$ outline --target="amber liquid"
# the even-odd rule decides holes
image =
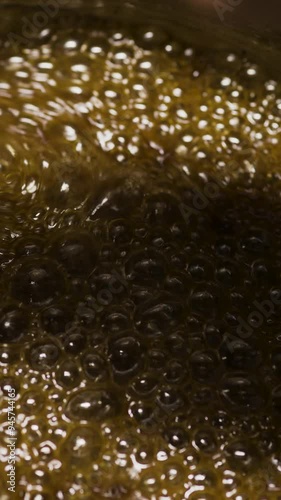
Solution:
[[[5,498],[40,499],[217,500],[265,500],[281,498],[281,402],[280,267],[281,244],[280,162],[281,86],[244,54],[200,50],[171,38],[170,34],[147,25],[131,31],[123,26],[99,24],[88,16],[61,15],[26,43],[4,40],[0,53],[0,232],[1,236],[0,369],[0,493]],[[12,387],[16,395],[16,493],[8,492],[8,396]]]

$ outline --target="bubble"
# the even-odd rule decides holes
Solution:
[[[70,310],[66,307],[60,304],[56,305],[54,305],[42,311],[41,316],[42,325],[45,330],[49,333],[55,335],[65,332],[67,326],[70,322],[73,316]]]
[[[58,236],[53,244],[52,249],[53,254],[58,261],[63,265],[69,274],[78,276],[90,274],[95,264],[95,254],[94,243],[91,237],[87,232],[83,232],[77,229],[76,231],[71,230],[65,231],[59,236]]]
[[[276,440],[276,438],[275,431],[273,430],[262,430],[256,437],[255,441],[255,445],[258,450],[258,454],[260,454],[263,456],[271,456],[275,451],[276,453],[279,443],[278,437]]]
[[[159,392],[159,394],[157,398],[157,400],[160,406],[167,412],[173,412],[184,406],[184,400],[183,396],[180,391],[179,392],[176,388],[167,386]]]
[[[41,411],[44,407],[45,403],[45,398],[43,393],[37,390],[30,390],[26,392],[25,392],[21,399],[21,409],[29,415],[34,415],[40,413]]]
[[[117,250],[115,246],[109,244],[105,244],[100,247],[99,254],[98,256],[101,263],[106,265],[109,264],[114,265],[117,259]]]
[[[156,377],[152,375],[148,374],[143,374],[143,375],[135,380],[132,385],[132,389],[133,391],[140,399],[147,398],[151,397],[155,392],[158,386],[158,381]]]
[[[104,35],[103,33],[92,33],[94,34],[89,37],[89,50],[91,54],[91,57],[97,58],[97,57],[101,58],[102,57],[108,52],[109,48],[109,43],[107,39]]]
[[[96,460],[99,456],[101,450],[102,444],[102,439],[98,430],[88,426],[79,426],[75,427],[66,439],[62,447],[67,461],[73,464],[77,464],[86,463],[86,465]]]
[[[217,413],[211,420],[212,424],[215,428],[222,429],[228,428],[231,422],[230,418],[227,413],[221,410],[220,409]]]
[[[102,326],[103,330],[112,334],[114,333],[114,334],[119,332],[128,330],[131,324],[131,322],[126,311],[121,310],[117,310],[110,313],[107,310],[106,312],[103,316],[102,321]]]
[[[194,378],[195,379],[202,382],[209,382],[215,379],[217,375],[219,367],[218,359],[214,352],[210,351],[199,351],[191,355],[190,359],[191,371]]]
[[[141,365],[141,357],[142,359],[140,344],[137,340],[132,337],[122,337],[114,341],[110,342],[109,349],[109,356],[114,375],[119,376],[131,377],[136,374],[139,370]]]
[[[64,291],[65,287],[63,274],[55,262],[46,258],[41,258],[27,257],[22,263],[15,272],[12,278],[11,287],[11,292],[14,297],[24,303],[39,306],[54,302]]]
[[[85,389],[72,395],[68,401],[66,407],[66,413],[70,419],[82,421],[96,421],[103,420],[118,415],[118,404],[116,396],[112,391],[104,389]]]
[[[0,320],[0,343],[5,343],[16,342],[20,340],[24,337],[27,332],[28,328],[28,321],[27,312],[19,308],[9,307],[1,311]]]
[[[149,471],[145,471],[142,475],[141,479],[141,483],[142,491],[147,494],[152,495],[156,493],[159,489],[161,482],[159,474],[156,468],[154,470],[153,466]]]
[[[16,241],[15,248],[15,252],[16,256],[21,257],[23,256],[40,255],[43,253],[44,246],[44,242],[41,238],[33,236],[28,236],[30,237],[20,238],[20,239]]]
[[[148,351],[148,368],[152,371],[158,372],[163,370],[165,367],[167,362],[167,358],[165,354],[166,353],[159,349],[152,349]]]
[[[211,401],[214,401],[215,397],[213,392],[210,388],[206,387],[199,387],[198,389],[194,391],[192,395],[190,396],[190,400],[194,403],[199,406],[205,406],[211,403]]]
[[[97,303],[97,311],[100,312],[104,306],[108,305],[112,302],[114,297],[122,298],[127,287],[127,283],[123,276],[117,270],[113,268],[114,269],[105,269],[97,270],[90,276],[89,281],[92,293]]]
[[[167,365],[166,370],[164,376],[165,376],[165,380],[169,383],[179,383],[182,381],[186,374],[186,370],[183,364],[176,360],[171,360],[169,364]]]
[[[130,256],[125,266],[126,276],[128,280],[140,285],[145,284],[153,278],[155,282],[161,282],[165,275],[165,270],[166,264],[165,260],[163,256],[160,252],[149,250],[142,250]]]
[[[92,329],[96,323],[96,311],[92,306],[92,304],[87,305],[89,304],[86,302],[79,302],[77,307],[76,312],[78,319],[79,324],[85,328],[86,329]]]
[[[76,355],[83,351],[86,345],[87,338],[85,334],[79,332],[82,330],[73,328],[74,329],[69,332],[67,332],[65,338],[64,343],[64,347],[67,353],[69,353],[73,355]]]
[[[274,278],[274,272],[270,264],[262,260],[257,260],[252,264],[251,269],[251,275],[254,282],[257,286],[263,286],[267,285],[268,282],[272,282]]]
[[[195,282],[199,282],[206,281],[213,278],[214,272],[213,266],[211,262],[207,259],[204,259],[203,257],[197,256],[199,257],[195,257],[189,262],[188,266],[188,270],[192,278]]]
[[[57,370],[57,374],[56,379],[58,384],[68,389],[75,387],[79,384],[80,378],[79,370],[77,364],[72,360],[66,360],[61,363],[61,364]]]
[[[155,299],[147,301],[137,309],[135,317],[135,323],[137,328],[142,334],[151,335],[158,335],[168,331],[172,328],[177,327],[180,323],[182,315],[182,304],[174,300],[173,296],[167,295],[163,295]]]
[[[241,340],[231,342],[227,347],[226,354],[226,362],[229,367],[233,369],[243,371],[247,371],[257,367],[260,363],[262,359],[261,353],[253,346]]]
[[[165,288],[166,288],[168,292],[181,296],[186,293],[187,286],[187,282],[186,278],[183,274],[181,275],[168,276],[165,281]]]
[[[138,286],[131,290],[131,298],[134,304],[137,306],[140,304],[144,303],[149,300],[153,298],[153,290],[149,288],[146,288]]]
[[[172,427],[167,428],[164,433],[164,437],[167,442],[172,448],[179,449],[183,449],[187,446],[189,439],[188,434],[184,428],[175,426],[170,426]]]
[[[28,361],[32,369],[41,371],[42,370],[49,370],[53,368],[57,363],[59,359],[61,353],[59,348],[54,342],[49,341],[38,342],[32,345],[31,346],[26,355]]]
[[[217,240],[215,247],[216,251],[216,254],[221,257],[232,257],[235,252],[236,248],[235,243],[232,239],[228,238],[224,238]]]
[[[226,455],[229,463],[232,468],[236,471],[248,472],[254,468],[257,464],[258,460],[258,456],[257,451],[255,447],[252,443],[245,441],[235,441],[226,446]]]
[[[221,323],[213,322],[212,323],[208,323],[205,325],[204,334],[206,341],[207,345],[211,348],[215,348],[214,349],[218,348],[223,340],[224,334],[224,329]]]
[[[105,381],[108,377],[108,373],[107,364],[105,360],[98,354],[94,352],[88,352],[82,359],[82,365],[85,373],[88,378],[97,382]]]
[[[239,278],[239,273],[237,269],[237,266],[231,262],[227,261],[223,261],[225,262],[220,263],[216,270],[216,277],[219,282],[225,286],[230,288],[234,287],[237,283]]]
[[[196,468],[200,461],[201,456],[195,451],[194,447],[187,447],[187,448],[183,456],[184,456],[185,464],[187,464],[190,469],[190,470],[194,470]]]
[[[257,385],[258,384],[245,374],[244,373],[240,375],[235,375],[229,376],[224,378],[221,394],[223,399],[232,407],[238,410],[246,411],[247,410],[251,411],[259,409],[265,402],[265,398],[263,394],[263,389],[261,384]]]
[[[203,487],[206,489],[214,488],[215,487],[217,483],[217,479],[215,473],[210,469],[209,471],[206,467],[206,469],[197,469],[197,470],[194,476],[194,481],[196,485]],[[203,493],[203,495],[207,494],[206,499],[210,500],[209,499],[207,493]],[[201,497],[202,493],[200,493],[198,498],[201,499]],[[196,495],[195,498],[197,498]],[[212,500],[212,495],[211,498]]]
[[[111,223],[109,227],[109,236],[113,243],[118,246],[126,244],[131,242],[132,237],[132,233],[131,229],[126,220],[127,219],[120,219],[112,222]]]
[[[162,194],[153,195],[148,198],[145,209],[145,213],[147,221],[151,224],[162,224],[164,223],[168,225],[172,223],[177,223],[179,216],[179,200],[175,197],[167,193],[160,193]]]
[[[154,446],[150,443],[141,443],[143,444],[139,445],[137,449],[135,454],[135,458],[138,463],[143,466],[150,466],[155,458],[155,453]]]
[[[5,397],[9,397],[9,394],[15,393],[15,395],[18,394],[19,388],[18,380],[17,382],[14,377],[2,377],[0,380],[0,389],[2,393]]]
[[[174,487],[178,488],[182,488],[182,486],[184,478],[184,467],[176,462],[171,461],[166,464],[165,465],[163,469],[163,473],[165,476],[165,481],[166,479],[168,485]]]
[[[269,236],[262,230],[258,230],[251,229],[247,233],[244,238],[241,239],[241,249],[246,252],[250,254],[263,254],[269,246],[270,242]]]
[[[150,426],[150,425],[154,426],[157,422],[157,415],[152,405],[148,403],[140,401],[136,403],[133,403],[130,409],[131,414],[138,423],[145,426]]]
[[[178,357],[182,357],[182,355],[185,349],[186,345],[186,340],[181,332],[176,332],[170,334],[166,336],[165,341],[166,347],[171,354],[173,356]]]
[[[146,49],[149,49],[163,46],[168,40],[168,37],[164,30],[159,27],[151,26],[146,27],[138,28],[137,36],[136,40],[139,45]]]
[[[189,300],[191,311],[195,313],[195,314],[213,316],[216,309],[217,295],[215,289],[210,288],[206,288],[202,286],[201,288],[197,287],[192,293]]]
[[[217,447],[217,443],[215,433],[210,429],[205,428],[207,429],[202,429],[197,431],[194,436],[194,444],[197,449],[198,450],[205,453],[214,453]]]
[[[1,346],[0,344],[0,364],[5,365],[13,365],[19,362],[21,353],[20,354],[20,349],[18,344],[14,345],[13,344],[9,344],[9,346]]]

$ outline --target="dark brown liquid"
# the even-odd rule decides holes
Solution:
[[[1,50],[0,71],[0,178],[1,290],[0,309],[1,415],[0,492],[8,498],[40,499],[198,499],[273,500],[281,498],[281,322],[280,145],[281,101],[279,83],[269,80],[260,68],[240,54],[203,52],[171,40],[168,34],[147,26],[131,33],[119,26],[103,26],[90,19],[76,16],[56,21],[27,45],[6,44]],[[15,388],[17,441],[16,496],[7,491],[7,397],[9,387]]]

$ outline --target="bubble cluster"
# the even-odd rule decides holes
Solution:
[[[82,15],[50,20],[48,34],[42,32],[26,45],[15,46],[7,41],[1,50],[0,112],[1,191],[0,208],[0,405],[0,430],[5,442],[0,444],[0,482],[7,472],[7,395],[11,386],[16,390],[17,465],[18,493],[22,499],[108,498],[129,500],[240,499],[275,500],[281,496],[281,432],[280,233],[280,84],[268,78],[260,66],[243,55],[199,49],[173,39],[169,33],[147,25],[132,31]]]

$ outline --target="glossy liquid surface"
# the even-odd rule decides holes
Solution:
[[[147,25],[131,32],[121,26],[101,25],[89,17],[65,15],[51,22],[34,39],[17,47],[5,39],[0,52],[0,236],[1,297],[0,302],[0,407],[0,491],[10,499],[6,481],[8,448],[7,395],[11,386],[16,392],[16,498],[34,499],[198,499],[281,499],[281,415],[280,254],[281,250],[280,155],[281,96],[279,83],[271,79],[243,54],[203,51],[171,39],[169,34]]]

